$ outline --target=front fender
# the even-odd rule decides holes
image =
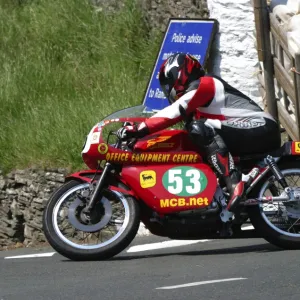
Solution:
[[[76,179],[81,181],[91,183],[91,182],[95,175],[95,179],[98,180],[98,179],[102,173],[103,170],[101,169],[99,170],[86,170],[77,172],[69,175],[65,178],[66,182]]]
[[[126,195],[130,195],[137,199],[139,199],[139,198],[136,194],[126,183],[119,175],[113,174],[111,173],[109,176],[109,184],[108,188],[111,190],[117,191],[122,193]],[[68,175],[65,179],[66,182],[73,180],[78,180],[84,182],[91,183],[93,179],[93,178],[97,181],[101,175],[103,170],[101,169],[99,170],[87,170],[81,171]]]

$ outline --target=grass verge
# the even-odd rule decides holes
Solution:
[[[141,103],[161,38],[159,34],[150,35],[141,12],[136,5],[134,0],[127,0],[123,9],[114,15],[96,11],[87,0],[68,0],[12,1],[0,0],[0,131],[0,168],[5,172],[17,168],[23,168],[33,165],[53,167],[68,167],[75,169],[82,168],[81,151],[85,136],[94,124],[104,116],[116,110]]]

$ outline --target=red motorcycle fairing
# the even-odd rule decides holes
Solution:
[[[64,179],[67,181],[69,181],[73,179],[78,179],[84,182],[91,183],[92,179],[95,175],[95,174],[100,176],[101,175],[103,170],[101,169],[99,170],[86,170],[80,171],[69,175]]]
[[[134,196],[137,199],[141,199],[146,205],[162,215],[182,211],[204,208],[210,205],[216,190],[217,184],[217,177],[209,166],[201,163],[196,164],[187,164],[178,166],[174,164],[145,166],[146,165],[126,166],[123,167],[121,177],[117,175],[113,175],[114,179],[114,183],[110,177],[110,184],[109,189],[121,192],[125,194]],[[69,175],[66,180],[78,179],[84,182],[90,183],[95,174],[99,177],[103,170],[86,170]]]
[[[65,180],[68,181],[75,179],[79,180],[83,182],[90,183],[95,176],[97,181],[100,176],[101,176],[103,170],[101,169],[99,170],[86,170],[74,173],[67,176]],[[120,192],[126,195],[131,195],[135,197],[137,199],[139,199],[138,195],[135,194],[133,190],[131,190],[123,179],[117,175],[114,175],[114,176],[110,178],[110,182],[109,189],[112,190]],[[112,183],[112,179],[114,179],[113,181]]]
[[[199,149],[196,146],[191,140],[186,130],[162,130],[160,132],[146,136],[138,140],[135,144],[133,150],[139,152],[159,152],[163,151],[167,152],[171,150],[172,152],[183,151],[192,151],[197,153]]]
[[[135,193],[140,196],[147,205],[155,211],[161,214],[166,214],[195,209],[204,208],[210,205],[216,190],[217,184],[217,180],[216,176],[212,170],[208,165],[200,163],[194,164],[183,164],[179,166],[172,164],[160,165],[124,166],[122,170],[122,177]]]
[[[96,169],[99,162],[103,160],[116,164],[129,165],[144,165],[145,163],[152,164],[164,164],[201,163],[202,161],[201,153],[199,154],[196,147],[188,137],[188,133],[184,130],[180,130],[170,129],[162,130],[154,134],[150,134],[136,142],[133,151],[126,151],[119,149],[117,149],[106,141],[103,135],[103,129],[113,123],[123,122],[129,120],[133,122],[141,121],[146,118],[122,118],[118,119],[108,120],[100,124],[94,126],[87,137],[82,153],[83,162],[91,169]]]

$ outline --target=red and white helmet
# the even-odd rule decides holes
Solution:
[[[159,75],[159,79],[161,87],[165,95],[168,99],[170,103],[174,102],[178,99],[186,92],[189,87],[190,83],[196,80],[205,75],[205,72],[198,60],[192,56],[188,54],[182,53],[177,53],[172,55],[167,59],[165,60],[160,69]]]

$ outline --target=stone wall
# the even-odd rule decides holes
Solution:
[[[0,250],[13,245],[28,246],[45,241],[42,231],[42,215],[44,206],[54,189],[61,185],[64,181],[64,177],[67,173],[67,169],[48,169],[44,170],[36,169],[29,169],[25,170],[18,170],[10,173],[6,176],[1,175],[0,170]],[[173,17],[204,18],[208,17],[208,13],[206,0],[183,0],[179,1],[169,0],[137,0],[144,13],[145,19],[150,29],[157,29],[164,32],[169,18]],[[125,0],[91,0],[94,5],[96,10],[101,11],[105,10],[106,13],[113,13],[117,10],[122,9]],[[149,234],[142,224],[139,231],[140,235]]]
[[[157,29],[163,32],[165,31],[169,18],[175,17],[200,18],[208,18],[207,0],[137,0],[138,5],[142,8],[147,23],[150,29]],[[125,0],[92,0],[98,11],[113,12],[122,8]]]
[[[65,177],[70,171],[66,169],[46,169],[30,168],[25,170],[17,170],[10,173],[5,176],[0,172],[0,251],[9,247],[15,247],[32,246],[44,244],[46,241],[42,231],[42,216],[45,205],[49,198],[56,188],[60,187],[65,181]],[[149,235],[149,232],[141,222],[138,234],[140,236]]]
[[[208,18],[207,0],[179,0],[181,1],[173,0],[139,0],[145,13],[146,19],[151,29],[156,28],[164,32],[166,28],[169,18]]]
[[[4,176],[0,174],[0,249],[15,244],[29,245],[36,243],[46,241],[42,232],[42,217],[43,209],[51,193],[64,182],[64,177],[69,172],[65,169],[48,169],[44,170],[31,168],[26,170],[17,170]]]

